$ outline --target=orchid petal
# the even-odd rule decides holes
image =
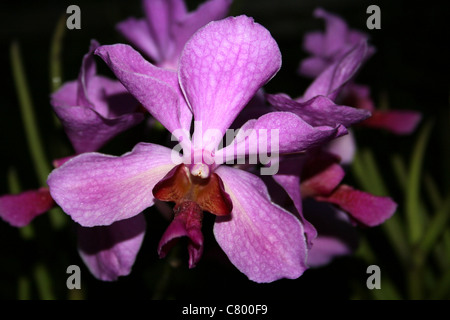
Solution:
[[[78,226],[78,249],[80,256],[91,272],[97,279],[105,281],[115,281],[120,276],[125,276],[130,273],[144,238],[146,227],[146,222],[143,214],[139,214],[134,217],[116,222],[108,226],[100,226],[87,228]]]
[[[116,25],[116,29],[131,43],[139,50],[148,57],[152,59],[156,62],[162,61],[160,54],[156,45],[152,38],[149,28],[145,19],[129,18],[121,22]]]
[[[43,187],[37,190],[32,190],[21,192],[23,193],[4,195],[0,196],[0,217],[15,227],[22,227],[27,225],[36,217],[46,212],[55,206],[55,204],[49,192],[48,188]]]
[[[102,115],[94,109],[82,106],[68,104],[59,98],[60,95],[64,95],[72,89],[74,83],[67,83],[56,94],[52,96],[52,104],[55,112],[61,122],[68,137],[77,153],[89,152],[98,150],[108,141],[119,133],[124,131],[142,121],[144,117],[143,114],[137,112],[118,114],[120,115],[108,114]],[[123,106],[132,106],[137,107],[135,100],[127,93],[118,91],[117,94],[109,96],[112,100],[117,99],[117,102],[124,102]],[[105,108],[110,108],[112,113],[114,109],[109,107],[114,104],[105,105]],[[105,97],[105,102],[109,100]]]
[[[294,100],[283,94],[279,94],[275,95],[267,95],[267,98],[270,104],[276,108],[277,110],[290,112],[294,113],[313,126],[335,126],[338,124],[348,127],[354,124],[362,121],[370,117],[371,113],[369,111],[346,106],[337,105],[331,100],[324,96],[316,96],[305,102],[301,102]]]
[[[331,203],[336,205],[348,213],[354,219],[364,225],[372,227],[381,224],[392,216],[396,212],[397,204],[389,197],[376,196],[362,191],[356,190],[349,186],[345,185],[340,185],[333,193],[328,196],[320,196],[316,197],[317,200]]]
[[[303,164],[301,178],[301,193],[303,198],[317,196],[326,196],[333,192],[333,191],[341,182],[345,175],[345,171],[339,164],[340,159],[335,155],[324,152],[319,152],[311,155]]]
[[[152,193],[153,186],[168,173],[176,165],[172,162],[170,149],[155,144],[140,143],[130,152],[119,157],[105,155],[97,153],[86,153],[69,160],[50,174],[48,179],[48,183],[52,197],[73,220],[85,227],[105,225],[109,225],[116,221],[126,219],[134,216],[153,204],[154,200]]]
[[[313,240],[317,237],[317,230],[311,223],[304,218],[302,204],[302,196],[300,186],[300,176],[305,160],[305,155],[296,155],[289,157],[284,156],[280,160],[280,169],[277,174],[273,175],[273,179],[284,189],[294,205],[298,215],[304,227],[306,237],[308,245],[308,248],[311,248]]]
[[[330,63],[326,60],[321,57],[313,56],[303,59],[300,63],[298,69],[298,73],[303,76],[314,78],[319,75],[328,67]]]
[[[297,218],[280,207],[271,202],[266,186],[259,178],[247,172],[229,167],[221,166],[215,171],[223,180],[226,192],[232,197],[233,209],[230,216],[217,217],[214,227],[214,233],[217,241],[232,263],[251,280],[258,282],[270,282],[282,278],[296,278],[302,275],[306,268],[306,244],[303,227]]]
[[[176,72],[170,70],[158,68],[148,62],[136,51],[130,46],[122,44],[100,46],[95,53],[101,57],[108,65],[122,83],[135,98],[165,127],[171,132],[173,132],[178,129],[185,129],[189,132],[192,115],[184,100],[180,91]]]
[[[332,99],[336,98],[338,92],[346,82],[348,82],[358,69],[366,55],[367,49],[367,43],[364,40],[356,45],[352,50],[347,53],[343,57],[326,68],[313,82],[308,88],[301,99],[301,101],[306,101],[314,97],[321,95],[328,97]]]
[[[173,18],[172,7],[174,3],[182,3],[182,0],[143,0],[143,8],[145,12],[146,19],[151,38],[154,42],[155,46],[158,50],[159,59],[158,63],[162,62],[163,58],[165,60],[167,55],[172,48],[170,48],[171,43],[170,32],[170,28]]]
[[[356,152],[356,143],[354,135],[352,130],[348,130],[348,134],[337,138],[331,141],[325,146],[324,150],[339,157],[341,161],[340,160],[341,165],[348,165],[352,163]]]
[[[96,151],[113,137],[143,120],[143,114],[136,112],[138,103],[126,90],[120,82],[96,75],[96,69],[93,51],[100,45],[93,39],[88,53],[84,56],[80,73],[78,80],[69,82],[64,85],[51,96],[51,103],[56,114],[61,121],[67,135],[77,153]]]
[[[95,40],[91,40],[89,49],[88,53],[83,56],[81,68],[77,81],[78,83],[78,92],[77,97],[78,101],[77,105],[81,105],[87,107],[91,105],[88,92],[87,92],[90,85],[91,80],[95,78],[97,72],[93,52],[99,47],[99,43]]]
[[[319,56],[323,53],[324,49],[324,44],[325,38],[324,34],[320,31],[314,31],[305,34],[303,44],[303,49],[308,52],[314,55]]]
[[[384,129],[398,135],[407,135],[412,133],[416,128],[422,117],[420,112],[408,110],[396,110],[378,111],[378,110],[373,112],[372,117],[369,118],[361,123],[362,126]]]
[[[164,258],[169,251],[180,237],[188,237],[189,264],[189,268],[192,268],[196,266],[202,255],[203,251],[203,235],[201,231],[203,215],[201,208],[194,202],[190,201],[186,201],[174,207],[175,214],[174,219],[164,233],[158,245],[158,253],[160,258]]]
[[[211,0],[200,4],[196,10],[187,14],[172,25],[172,34],[176,39],[175,47],[176,45],[175,52],[180,56],[184,46],[192,35],[203,26],[212,21],[220,20],[225,18],[231,4],[233,0]]]
[[[256,120],[251,120],[243,126],[242,133],[238,133],[237,137],[231,144],[224,148],[216,151],[215,156],[216,163],[220,163],[248,155],[268,156],[269,151],[274,158],[277,154],[301,152],[313,147],[318,146],[346,132],[344,127],[339,126],[335,127],[325,126],[320,126],[314,127],[309,124],[293,113],[287,112],[272,112],[262,116]]]
[[[275,75],[281,65],[281,56],[278,46],[267,30],[246,16],[230,17],[223,20],[211,22],[193,35],[184,48],[180,59],[179,74],[180,84],[193,112],[195,120],[202,122],[202,128],[194,130],[194,140],[197,134],[202,136],[209,129],[218,131],[222,136],[238,114],[262,86]]]
[[[338,16],[330,13],[326,11],[321,8],[317,8],[314,12],[314,16],[317,18],[323,18],[326,23],[326,31],[324,35],[324,41],[323,46],[324,50],[329,56],[338,54],[346,40],[349,32],[349,28],[344,20]]]

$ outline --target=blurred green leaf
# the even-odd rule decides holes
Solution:
[[[20,300],[27,300],[31,299],[31,285],[29,280],[28,277],[24,276],[19,276],[17,288],[18,292],[18,297],[16,297]]]
[[[406,188],[406,201],[405,205],[408,231],[409,241],[413,244],[417,244],[421,237],[424,231],[425,221],[425,213],[421,204],[420,187],[422,179],[422,173],[423,161],[425,154],[427,143],[428,142],[432,127],[432,122],[428,121],[423,127],[419,134],[419,136],[414,148],[410,165],[408,177],[408,182]]]
[[[364,150],[358,151],[355,157],[352,167],[352,172],[355,176],[359,184],[368,192],[382,196],[387,196],[388,192],[382,179],[381,171],[379,170],[372,152],[367,148]],[[395,251],[403,263],[407,263],[407,259],[409,248],[408,244],[406,240],[405,232],[402,226],[403,224],[399,215],[396,212],[390,219],[383,223],[382,228],[386,233]]]
[[[421,259],[425,259],[428,254],[436,242],[446,229],[450,213],[450,194],[449,194],[440,208],[435,214],[432,218],[419,242],[418,247],[422,256]]]
[[[39,299],[44,300],[55,300],[55,296],[53,292],[52,285],[51,277],[49,272],[47,268],[44,264],[38,263],[37,263],[34,268],[34,277],[38,291]]]

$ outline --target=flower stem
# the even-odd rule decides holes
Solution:
[[[28,86],[23,64],[19,44],[14,41],[10,47],[10,56],[14,80],[21,111],[22,119],[26,134],[28,145],[36,172],[37,172],[39,181],[41,185],[46,185],[47,177],[50,171],[49,161],[46,158],[42,141],[38,128],[30,93]]]
[[[43,186],[47,185],[46,181],[51,169],[51,167],[45,153],[45,149],[39,132],[31,96],[26,77],[19,45],[17,42],[13,42],[10,47],[10,59],[12,67],[13,75],[21,112],[22,120],[32,160],[40,185]],[[62,227],[66,221],[59,208],[50,210],[49,215],[53,227],[58,228]]]
[[[61,86],[62,82],[62,65],[61,60],[62,44],[65,33],[66,27],[66,16],[62,15],[59,19],[56,26],[52,39],[50,47],[49,65],[50,67],[50,86],[53,93]]]

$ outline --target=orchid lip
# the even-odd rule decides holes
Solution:
[[[191,174],[189,169],[186,165],[182,164],[172,169],[160,182],[158,182],[152,190],[154,197],[162,201],[166,201],[175,202],[175,204],[179,204],[188,200],[197,203],[203,211],[207,211],[218,216],[230,214],[232,209],[232,203],[230,197],[225,191],[220,177],[205,165],[209,172],[209,176],[206,178]],[[206,170],[201,172],[206,174]]]

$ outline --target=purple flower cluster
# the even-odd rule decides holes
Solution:
[[[173,219],[162,236],[157,250],[163,258],[180,237],[188,238],[189,267],[195,267],[203,256],[204,239],[202,227],[203,214],[216,215],[213,231],[216,240],[233,265],[250,279],[257,282],[269,282],[284,278],[299,278],[308,267],[325,264],[336,256],[350,253],[355,247],[355,225],[376,226],[388,219],[397,209],[391,198],[372,195],[342,183],[345,173],[342,165],[355,147],[345,141],[351,126],[358,124],[385,128],[397,133],[411,133],[420,118],[419,114],[375,111],[367,87],[355,84],[353,80],[360,67],[374,52],[365,34],[349,29],[342,19],[319,8],[314,14],[326,20],[326,31],[308,33],[303,46],[312,55],[301,63],[299,73],[315,78],[303,94],[294,99],[283,93],[269,94],[262,87],[280,71],[282,61],[280,49],[268,30],[247,16],[225,17],[232,0],[210,0],[188,13],[183,0],[143,0],[145,19],[130,18],[118,24],[117,29],[131,44],[100,45],[94,40],[83,59],[78,79],[67,83],[51,96],[51,104],[76,152],[73,156],[55,161],[55,168],[48,178],[48,188],[0,197],[0,216],[14,226],[23,226],[56,204],[77,223],[79,253],[93,275],[102,280],[111,281],[130,273],[147,231],[144,210],[161,201],[173,204]],[[147,113],[164,126],[180,146],[179,152],[166,146],[141,142],[121,157],[96,153],[111,138],[142,121]],[[272,176],[262,177],[248,158],[263,152],[259,142],[267,131],[277,138],[266,145],[266,152],[279,155],[263,166],[275,165],[279,169]],[[118,79],[109,79],[96,74],[95,56],[101,57]],[[225,146],[220,145],[228,130],[237,126],[242,130]]]

